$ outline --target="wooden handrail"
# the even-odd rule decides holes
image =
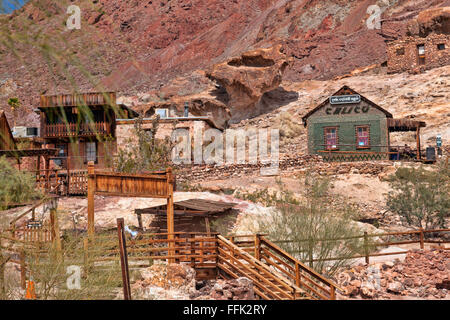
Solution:
[[[235,252],[242,258],[243,258],[252,266],[263,272],[267,277],[269,277],[279,285],[285,288],[292,295],[289,297],[295,299],[295,294],[305,294],[305,292],[290,281],[281,274],[270,269],[269,266],[258,260],[224,237],[218,234],[218,246],[220,250],[220,245],[224,245]],[[232,262],[238,263],[237,260]]]
[[[264,237],[260,237],[261,246],[265,245],[265,246],[269,248],[275,252],[275,256],[277,255],[282,257],[295,266],[293,267],[291,266],[290,270],[294,269],[296,273],[291,274],[291,278],[295,281],[300,276],[296,274],[300,269],[305,272],[314,278],[314,280],[307,277],[302,277],[321,290],[325,292],[329,295],[329,299],[333,299],[334,290],[337,289],[343,291],[342,289],[337,286],[334,282],[324,277],[317,272],[311,268],[307,266],[298,260],[281,248],[277,246],[269,240]],[[322,296],[321,294],[309,286],[308,286],[311,291],[320,296]],[[323,285],[328,286],[329,290],[323,287]],[[315,282],[318,281],[319,283]]]

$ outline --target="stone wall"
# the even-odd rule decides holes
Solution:
[[[450,36],[443,34],[432,34],[425,38],[417,37],[407,37],[403,39],[389,42],[387,47],[388,61],[388,73],[405,72],[420,72],[425,70],[450,64]],[[425,65],[419,65],[418,47],[416,46],[425,44]],[[443,49],[438,47],[444,45]]]

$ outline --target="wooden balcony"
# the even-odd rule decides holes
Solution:
[[[94,122],[90,123],[82,123],[78,124],[74,123],[62,124],[45,124],[42,133],[43,138],[55,138],[78,137],[86,137],[100,135],[106,135],[111,134],[111,124],[104,122]]]
[[[113,92],[107,92],[103,93],[94,93],[72,94],[65,94],[50,96],[41,96],[40,101],[40,105],[42,108],[55,107],[69,107],[83,105],[91,106],[104,105],[114,105],[116,102],[116,94]]]

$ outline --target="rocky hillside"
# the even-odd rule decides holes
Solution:
[[[74,89],[88,90],[103,88],[115,90],[127,96],[140,93],[153,92],[148,100],[167,100],[160,92],[170,83],[177,82],[183,84],[174,95],[183,96],[202,92],[205,88],[203,70],[250,50],[280,45],[290,64],[284,74],[284,80],[295,82],[306,80],[326,80],[350,72],[356,68],[383,63],[386,59],[385,40],[397,37],[408,32],[408,23],[424,10],[450,5],[448,0],[238,0],[163,0],[157,1],[81,0],[76,3],[81,9],[82,19],[81,30],[66,30],[65,23],[68,17],[67,8],[73,1],[32,0],[21,9],[0,18],[0,99],[5,110],[7,97],[18,96],[25,106],[17,122],[37,124],[37,116],[29,111],[37,106],[39,94]],[[366,8],[376,3],[381,9],[385,28],[372,30],[367,27],[367,20],[372,18]]]

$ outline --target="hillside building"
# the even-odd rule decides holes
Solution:
[[[389,41],[387,44],[387,51],[388,59],[387,64],[389,73],[408,72],[421,72],[430,69],[443,66],[450,64],[450,35],[442,34],[431,34],[426,37],[408,37],[393,41]]]
[[[399,159],[402,147],[390,145],[390,132],[403,131],[412,131],[416,133],[417,141],[417,148],[414,157],[421,159],[420,146],[420,128],[426,126],[424,122],[402,119],[394,119],[392,114],[347,86],[344,86],[332,96],[309,112],[302,118],[308,132],[308,154],[319,154],[326,160],[368,160]]]
[[[108,93],[93,93],[47,96],[41,96],[41,102],[38,110],[41,122],[40,133],[45,143],[44,148],[54,148],[58,149],[58,155],[53,159],[55,165],[63,169],[86,169],[88,161],[93,161],[98,168],[103,168],[116,151],[116,120],[133,118],[139,115],[124,105],[116,105],[116,93]]]

